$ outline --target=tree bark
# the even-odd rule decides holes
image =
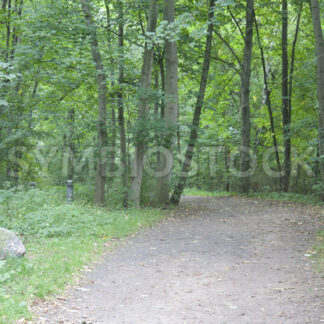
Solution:
[[[319,126],[318,130],[319,136],[319,151],[320,157],[319,161],[322,178],[323,183],[324,181],[324,44],[321,21],[319,2],[318,0],[311,0],[310,4],[313,23],[314,34],[315,38],[316,47],[317,67],[317,90],[319,106]],[[324,194],[322,198],[324,201]]]
[[[96,169],[95,199],[95,203],[100,204],[105,204],[105,188],[106,178],[107,162],[103,152],[107,145],[107,111],[106,104],[107,82],[98,42],[96,30],[96,27],[92,19],[89,0],[81,0],[81,5],[84,15],[85,20],[91,40],[91,51],[96,70],[96,74],[98,93],[98,159]]]
[[[164,143],[164,147],[169,150],[170,154],[162,159],[162,154],[160,161],[164,160],[171,167],[167,174],[157,178],[157,202],[160,204],[165,204],[169,203],[169,199],[170,183],[173,165],[173,151],[177,129],[178,109],[178,63],[177,44],[175,40],[165,39],[165,51],[166,67],[165,75],[166,85],[165,83],[166,91],[166,100],[164,117],[165,125],[169,130],[168,135],[165,139]],[[164,0],[164,18],[169,24],[173,24],[175,20],[175,0]]]
[[[68,112],[68,123],[69,127],[68,136],[68,158],[67,175],[67,179],[69,180],[73,180],[74,178],[74,130],[75,116],[75,112],[74,108],[70,108]]]
[[[291,124],[292,110],[292,103],[293,83],[294,71],[295,55],[296,47],[299,33],[301,16],[303,7],[303,2],[301,2],[299,11],[296,24],[295,34],[292,47],[291,60],[289,78],[289,96],[288,101],[289,99],[288,106],[289,124]]]
[[[288,15],[287,0],[283,0],[282,3],[282,110],[283,130],[284,152],[284,171],[285,173],[283,179],[283,191],[288,193],[289,187],[289,183],[291,167],[291,144],[290,135],[289,112],[289,78],[288,71],[289,67],[288,58]]]
[[[266,103],[268,111],[270,123],[271,134],[275,151],[277,167],[279,172],[281,172],[281,166],[279,154],[278,143],[275,130],[274,120],[272,111],[271,96],[271,91],[269,87],[268,78],[268,73],[264,54],[263,45],[262,47],[259,31],[258,24],[255,17],[254,17],[257,35],[257,38],[260,51],[261,55],[261,60],[263,69],[264,83],[264,87],[266,98]]]
[[[225,140],[224,151],[224,157],[225,173],[225,191],[228,192],[229,192],[230,188],[230,180],[229,182],[230,174],[229,175],[230,167],[230,149],[226,141]]]
[[[149,106],[149,99],[146,92],[151,86],[153,63],[153,56],[154,52],[153,45],[146,41],[143,59],[143,63],[141,77],[141,93],[139,103],[138,119],[142,124],[148,116]],[[135,156],[134,161],[133,172],[133,176],[131,188],[130,199],[135,206],[138,207],[140,206],[141,198],[141,192],[143,172],[143,160],[146,146],[145,141],[143,134],[141,136],[137,136],[136,141]],[[158,12],[157,0],[152,0],[151,5],[147,29],[148,33],[154,33],[156,29],[157,20]]]
[[[123,168],[122,173],[123,199],[123,206],[126,208],[128,205],[128,173],[127,154],[125,122],[124,111],[124,95],[123,91],[124,77],[124,27],[123,2],[118,0],[118,41],[119,55],[118,70],[119,68],[118,82],[119,86],[117,94],[118,120],[119,131],[120,141],[120,157],[122,168]]]
[[[166,87],[165,74],[164,59],[164,55],[165,57],[164,50],[163,52],[159,58],[159,64],[160,72],[161,84],[161,88],[163,96],[161,99],[161,118],[164,118],[165,108],[165,95]]]
[[[111,111],[111,140],[110,142],[111,146],[110,159],[109,167],[109,171],[113,172],[115,169],[115,162],[116,158],[115,154],[117,135],[116,122],[115,101],[116,97],[114,93],[110,95]],[[109,50],[112,46],[111,27],[111,16],[109,6],[109,2],[108,0],[104,0],[105,7],[106,11],[107,29],[107,42]],[[113,59],[113,54],[110,53],[110,59],[111,69],[114,65],[115,63],[114,57]],[[114,88],[115,84],[115,80],[111,80],[111,87]],[[110,181],[111,183],[114,179],[112,175],[110,177]],[[112,71],[111,74],[114,75],[114,71]]]
[[[213,34],[214,24],[213,25],[214,12],[215,0],[210,0],[209,8],[208,21],[209,22],[207,32],[205,52],[199,91],[195,108],[189,140],[185,156],[185,159],[182,165],[182,173],[175,188],[171,198],[171,204],[178,204],[180,200],[182,194],[186,183],[192,160],[196,143],[198,137],[198,133],[200,122],[201,112],[204,102],[205,92],[207,83],[210,64],[212,45]]]
[[[254,0],[247,0],[246,11],[246,31],[245,40],[244,55],[244,59],[241,72],[241,89],[240,94],[241,116],[242,123],[241,126],[241,145],[240,166],[240,170],[242,175],[249,172],[250,166],[250,156],[249,152],[250,146],[250,85],[251,67],[252,59],[253,37],[253,20],[254,4]],[[249,177],[244,175],[241,179],[240,190],[243,192],[247,192],[249,189]]]

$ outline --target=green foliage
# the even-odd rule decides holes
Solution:
[[[0,262],[0,323],[10,324],[23,317],[30,320],[31,315],[28,309],[29,302],[33,299],[47,297],[62,290],[68,282],[72,281],[78,271],[85,265],[92,261],[95,255],[100,255],[104,248],[105,244],[109,243],[111,238],[120,238],[136,231],[143,226],[149,226],[163,217],[163,213],[157,209],[127,210],[110,210],[93,206],[86,203],[76,203],[69,205],[64,203],[64,190],[60,188],[50,188],[46,190],[0,190],[0,226],[8,228],[17,232],[21,235],[26,246],[27,254],[23,259],[13,259]]]
[[[190,196],[209,197],[216,197],[231,196],[235,194],[233,193],[218,191],[206,191],[198,189],[192,188],[188,188],[184,190],[184,195]]]
[[[292,193],[276,192],[258,192],[254,193],[252,192],[248,194],[242,194],[235,192],[210,191],[206,191],[198,189],[193,188],[189,188],[185,190],[184,194],[190,196],[200,196],[213,197],[232,196],[236,196],[251,197],[255,198],[272,200],[290,202],[299,203],[307,205],[312,205],[321,206],[324,204],[322,200],[318,196],[314,195],[304,195]]]
[[[319,232],[318,233],[317,238],[317,242],[313,249],[313,255],[316,261],[316,265],[319,271],[322,273],[324,279],[324,230],[323,230]]]

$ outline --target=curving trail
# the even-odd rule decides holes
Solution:
[[[113,252],[106,255],[103,260],[83,281],[80,287],[71,290],[65,302],[58,300],[47,308],[46,313],[40,314],[35,323],[73,323],[138,324],[179,324],[186,323],[273,324],[284,323],[299,324],[324,322],[324,280],[314,269],[311,259],[305,255],[314,243],[317,230],[323,225],[323,215],[319,215],[321,211],[291,204],[249,199],[227,197],[219,198],[185,197],[176,212],[176,216],[163,222],[152,229],[145,230],[117,247]]]

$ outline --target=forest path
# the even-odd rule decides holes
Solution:
[[[314,271],[311,259],[305,255],[314,243],[317,231],[323,224],[323,215],[319,217],[320,209],[278,202],[228,197],[219,198],[185,197],[173,218],[164,221],[155,227],[141,232],[118,246],[114,251],[105,255],[102,261],[83,281],[80,287],[71,290],[65,302],[58,300],[43,313],[35,323],[95,323],[159,324],[205,323],[218,324],[223,323],[236,324],[319,323],[324,322],[324,280]]]

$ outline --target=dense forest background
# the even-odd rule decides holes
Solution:
[[[322,195],[324,190],[321,175],[324,154],[323,59],[324,50],[321,23],[322,1],[283,0],[279,1],[240,1],[228,0],[210,1],[82,0],[0,0],[0,186],[4,188],[15,186],[29,186],[32,181],[39,187],[66,185],[66,180],[73,180],[78,195],[101,204],[113,198],[124,205],[177,202],[185,186],[215,191],[279,191]]]

